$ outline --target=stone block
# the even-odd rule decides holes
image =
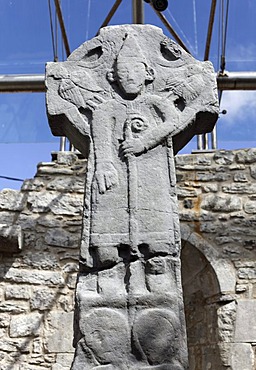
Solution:
[[[11,318],[10,327],[10,337],[13,338],[30,336],[34,336],[39,334],[39,330],[41,323],[42,319],[42,315],[41,315],[37,313],[30,313],[32,314],[14,316]]]
[[[224,197],[223,196],[211,195],[207,195],[203,200],[201,204],[201,208],[215,212],[229,212],[238,211],[242,209],[242,203],[241,198],[234,196],[228,196],[228,195]]]
[[[76,153],[72,152],[68,152],[68,151],[63,152],[59,151],[55,153],[52,153],[53,156],[56,156],[56,161],[59,165],[63,165],[70,166],[76,162],[78,158]]]
[[[63,192],[70,192],[68,193],[74,192],[83,193],[84,191],[84,181],[85,183],[84,177],[80,178],[78,176],[74,177],[66,177],[56,178],[48,182],[47,185],[46,189],[51,191],[52,190]]]
[[[9,326],[10,319],[10,315],[6,313],[0,313],[0,328],[4,328]]]
[[[197,189],[191,188],[177,187],[177,195],[179,199],[189,197],[197,197],[197,196],[199,192]]]
[[[234,183],[232,184],[223,186],[222,189],[224,193],[228,193],[235,194],[235,193],[240,194],[255,194],[256,192],[256,184],[252,184],[248,183],[249,184],[239,183]]]
[[[239,342],[248,343],[256,342],[256,300],[239,300],[237,303],[237,314],[235,328],[235,342]]]
[[[248,164],[256,162],[256,150],[255,148],[251,148],[246,150],[240,151],[239,150],[236,154],[236,161],[239,163],[243,163]]]
[[[236,317],[236,309],[237,309],[235,301],[233,301],[221,306],[218,310],[218,321],[219,335],[219,339],[223,342],[232,342],[234,334],[234,329]]]
[[[198,181],[207,182],[216,182],[229,181],[231,178],[231,174],[227,173],[221,173],[223,172],[218,173],[214,172],[211,168],[211,171],[207,172],[197,172],[196,176]]]
[[[30,289],[28,286],[24,287],[20,286],[7,286],[6,288],[5,295],[6,299],[24,299],[26,300],[30,298]]]
[[[69,194],[67,195],[61,195],[63,196],[57,198],[55,202],[53,202],[50,206],[51,211],[56,215],[68,215],[73,216],[82,215],[83,203],[83,198],[82,194],[80,195],[73,195]]]
[[[21,229],[20,225],[12,225],[12,226],[4,224],[0,224],[0,252],[9,253],[16,253],[21,251],[23,246],[23,239],[24,239],[22,230]]]
[[[231,347],[231,366],[232,370],[253,370],[254,368],[254,353],[251,345],[250,344],[240,343],[234,343]]]
[[[36,178],[32,179],[28,179],[23,182],[21,189],[23,191],[40,191],[44,188],[45,184],[45,182],[41,179]]]
[[[35,340],[34,338],[33,345],[33,353],[39,354],[43,352],[43,346],[42,339],[40,338],[36,338]]]
[[[213,158],[216,163],[220,165],[230,165],[234,162],[235,154],[231,151],[218,151],[214,154]]]
[[[80,235],[79,234],[77,235],[69,232],[65,230],[59,228],[55,228],[55,229],[48,230],[45,235],[45,242],[49,245],[58,247],[71,248],[76,248],[79,244],[79,239]]]
[[[6,274],[5,279],[10,282],[17,283],[41,284],[43,284],[51,286],[63,286],[64,284],[64,279],[61,273],[57,272],[44,271],[40,270],[36,271],[37,270],[31,271],[29,270],[10,268]]]
[[[256,268],[252,263],[252,266],[240,267],[238,270],[238,275],[239,279],[247,279],[249,280],[256,279]]]
[[[74,351],[72,344],[72,337],[71,333],[73,333],[73,313],[53,312],[48,316],[48,321],[51,331],[47,333],[45,333],[47,338],[45,344],[48,352],[59,353],[73,353]]]
[[[234,182],[248,182],[248,178],[246,174],[241,172],[234,174]]]
[[[256,214],[256,201],[249,201],[245,203],[244,206],[244,211],[249,214]]]
[[[23,258],[16,258],[12,265],[12,267],[33,269],[40,270],[58,270],[60,266],[58,261],[56,255],[52,254],[49,254],[49,252],[37,252],[33,250],[33,251],[30,250],[21,257]]]
[[[256,164],[254,164],[250,166],[250,173],[252,178],[255,179],[256,179]]]
[[[34,193],[29,193],[27,201],[29,209],[33,212],[42,213],[49,212],[52,205],[55,202],[58,195],[57,193],[52,193],[48,192],[44,191],[46,192]]]
[[[25,204],[25,199],[26,201],[24,194],[16,190],[6,189],[5,189],[0,192],[0,210],[19,211],[20,211],[24,208]]]
[[[56,359],[56,363],[52,366],[52,370],[70,370],[71,365],[73,360],[73,354],[57,354]]]
[[[8,312],[12,314],[20,314],[26,312],[28,307],[26,303],[21,302],[17,303],[18,302],[13,302],[7,301],[9,302],[4,302],[0,303],[0,312]]]
[[[30,302],[32,311],[36,309],[40,310],[45,310],[53,308],[56,302],[57,298],[56,293],[53,291],[45,288],[41,288],[41,289],[34,290],[32,297]]]

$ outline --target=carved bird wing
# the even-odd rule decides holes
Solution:
[[[78,87],[69,79],[63,79],[60,84],[59,89],[59,93],[62,98],[72,103],[78,107],[83,107],[84,105],[84,101],[81,93],[79,87]]]
[[[178,77],[172,75],[167,78],[166,83],[164,90],[172,91],[177,95],[182,96],[184,88],[184,78]]]
[[[95,92],[100,93],[98,92],[103,92],[104,90],[96,84],[95,80],[91,77],[89,73],[87,73],[84,69],[83,71],[79,70],[71,73],[71,80],[79,87],[88,91]]]

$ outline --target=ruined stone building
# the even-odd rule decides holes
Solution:
[[[234,151],[218,151],[176,156],[176,164],[182,243],[182,273],[190,365],[190,370],[217,370],[221,369],[244,370],[255,370],[256,325],[256,264],[255,260],[256,188],[256,149],[246,149]],[[86,161],[69,152],[54,153],[52,162],[39,164],[35,177],[24,182],[20,191],[5,189],[0,192],[0,249],[1,253],[0,310],[0,370],[69,370],[73,355],[72,339],[73,331],[74,290],[78,268],[79,240],[81,227]]]

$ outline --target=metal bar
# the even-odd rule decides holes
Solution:
[[[66,137],[60,137],[60,148],[59,149],[61,152],[66,151]]]
[[[218,75],[217,78],[218,89],[222,91],[223,90],[256,90],[256,72],[225,72],[223,75],[221,74]]]
[[[209,19],[207,36],[206,43],[204,58],[204,60],[208,60],[209,58],[210,49],[211,43],[213,26],[214,22],[216,7],[217,0],[212,0],[210,14]]]
[[[133,0],[133,23],[136,24],[144,24],[144,0]]]
[[[0,75],[0,92],[6,93],[11,92],[46,92],[45,83],[45,74],[32,74],[28,75],[16,74],[14,75]],[[218,75],[217,78],[218,89],[222,91],[223,90],[256,90],[256,72],[227,72],[223,75]]]
[[[0,92],[8,93],[9,92],[45,92],[46,88],[45,87],[45,75],[43,74],[40,74],[36,75],[0,75]]]
[[[208,150],[209,149],[209,145],[208,134],[207,135],[206,133],[202,135],[203,139],[203,148],[204,150]]]
[[[67,36],[64,22],[62,14],[62,12],[59,0],[54,0],[57,14],[60,26],[62,37],[64,44],[67,58],[70,54],[71,54],[69,45]]]
[[[115,13],[122,1],[123,0],[116,0],[116,1],[109,12],[105,19],[100,27],[101,28],[107,26],[108,24],[111,20]]]
[[[197,149],[199,150],[203,150],[203,141],[202,134],[198,135],[197,136]]]
[[[213,150],[216,150],[217,148],[217,129],[216,125],[215,125],[212,132],[211,133],[211,145]]]
[[[150,4],[155,12],[161,20],[165,26],[175,39],[178,43],[184,50],[190,54],[191,54],[190,52],[184,43],[175,31],[166,18],[163,14],[155,9],[154,8],[152,4],[150,2]]]

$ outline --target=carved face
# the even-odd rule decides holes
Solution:
[[[130,62],[126,61],[128,62],[118,62],[117,65],[117,79],[119,84],[121,88],[126,94],[131,95],[138,95],[141,91],[144,85],[145,85],[146,77],[147,74],[145,65],[141,62],[136,62],[132,61]]]

